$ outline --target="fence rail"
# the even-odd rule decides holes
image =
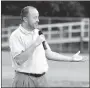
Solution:
[[[70,43],[83,42],[81,41],[85,42],[89,42],[89,20],[85,21],[86,20],[79,22],[71,22],[63,23],[51,24],[47,24],[41,25],[39,26],[40,30],[42,30],[49,44],[59,44],[66,43]],[[13,27],[3,28],[2,29],[2,37],[1,35],[2,39],[2,47],[6,47],[10,46],[8,44],[8,40],[11,34],[17,27],[18,26],[11,26]]]

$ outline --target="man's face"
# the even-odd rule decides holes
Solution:
[[[28,25],[28,26],[32,28],[33,29],[38,28],[39,18],[39,12],[35,9],[31,10],[30,9],[27,17]]]

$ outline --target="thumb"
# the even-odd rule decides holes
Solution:
[[[45,40],[45,39],[44,35],[40,35],[40,37],[44,42]]]
[[[76,56],[80,54],[80,51],[79,51],[75,54],[73,55]]]

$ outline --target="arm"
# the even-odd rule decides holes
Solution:
[[[46,56],[49,60],[60,61],[75,61],[73,62],[83,61],[81,62],[88,60],[88,58],[84,56],[84,57],[79,55],[80,53],[80,51],[79,51],[75,54],[74,55],[69,57],[69,56],[64,55],[51,51],[51,50],[47,42],[45,43],[47,47],[47,49],[45,51]]]
[[[72,56],[71,57],[60,54],[55,52],[51,51],[51,49],[46,40],[44,44],[45,49],[45,53],[46,57],[50,60],[61,61],[85,61],[87,59],[85,59],[81,56],[79,55],[80,51],[75,54]],[[44,36],[43,35],[43,37],[44,37]]]
[[[45,43],[45,44],[47,48],[45,51],[46,58],[49,60],[60,61],[72,61],[72,57],[66,56],[52,51],[48,43],[47,42],[46,40]]]
[[[34,43],[30,45],[29,48],[25,50],[24,47],[20,42],[17,37],[11,37],[10,40],[10,45],[11,53],[14,60],[15,58],[15,60],[18,65],[21,65],[30,58],[29,57],[33,58],[32,57],[33,53],[37,46],[41,44],[43,40],[39,37],[41,36],[36,37],[38,38],[33,42]]]
[[[26,50],[19,55],[18,55],[15,57],[16,61],[19,65],[23,64],[24,62],[28,60],[29,57],[33,58],[32,57],[33,53],[37,46],[41,44],[43,42],[43,38],[42,40],[41,36],[38,36],[35,42]]]
[[[20,54],[18,55],[14,58],[16,61],[18,65],[20,65],[24,63],[24,62],[28,60],[29,57],[32,57],[34,51],[36,47],[35,43],[34,45],[33,43],[28,49],[24,51]]]
[[[45,52],[46,56],[49,60],[60,61],[72,61],[73,60],[72,57],[66,56],[52,51],[47,49]]]

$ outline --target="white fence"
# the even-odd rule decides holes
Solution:
[[[39,20],[40,20],[39,24],[52,24],[56,23],[69,22],[78,22],[82,20],[84,18],[76,17],[44,17],[40,16]],[[18,26],[16,25],[20,24],[21,21],[20,18],[21,20],[20,16],[12,16],[6,15],[2,15],[1,19],[2,23],[1,22],[2,28],[5,28],[11,26]]]
[[[89,42],[89,19],[85,20],[87,21],[83,20],[80,22],[72,22],[64,23],[50,24],[40,25],[40,28],[43,32],[46,37],[47,40],[49,44],[57,44],[55,43],[59,44],[64,43],[79,42],[82,41]],[[8,45],[8,41],[9,37],[12,32],[13,31],[18,27],[16,26],[11,26],[13,27],[3,28],[2,29],[2,47],[6,47],[10,46]]]

